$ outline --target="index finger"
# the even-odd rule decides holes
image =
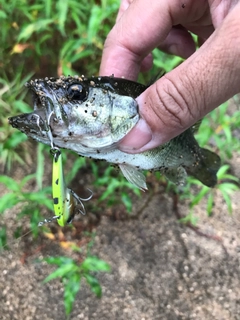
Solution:
[[[204,11],[208,5],[207,1],[199,3],[194,1],[190,2],[183,8],[178,0],[166,1],[151,1],[151,5],[144,0],[134,0],[127,8],[124,12],[120,12],[118,20],[108,36],[105,43],[100,70],[100,75],[109,75],[113,74],[117,77],[125,77],[132,80],[136,80],[140,69],[141,63],[146,56],[166,38],[173,25],[180,24],[182,20],[186,23],[190,19],[197,19],[196,15],[199,14],[199,10]]]

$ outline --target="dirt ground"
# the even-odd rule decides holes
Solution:
[[[133,218],[123,219],[112,219],[104,215],[95,230],[97,234],[92,252],[110,264],[112,269],[110,273],[99,275],[98,278],[102,286],[103,294],[101,299],[96,298],[84,282],[75,303],[70,319],[75,320],[79,319],[156,320],[175,320],[179,319],[212,320],[240,320],[240,213],[239,204],[240,192],[236,192],[233,196],[233,215],[228,214],[226,205],[220,195],[217,196],[213,213],[211,217],[206,216],[204,203],[196,208],[195,213],[199,218],[199,226],[201,230],[210,236],[217,236],[222,239],[222,243],[199,235],[194,231],[179,224],[173,211],[173,202],[171,197],[159,191],[152,194],[151,190],[134,202]],[[0,319],[3,320],[66,319],[63,303],[63,288],[61,283],[58,279],[43,285],[42,281],[54,269],[45,263],[36,263],[34,259],[49,256],[63,255],[64,251],[57,243],[49,240],[42,250],[38,250],[39,244],[33,241],[28,244],[29,248],[33,246],[32,255],[23,260],[23,256],[26,249],[23,245],[23,241],[11,243],[11,250],[0,254]],[[11,227],[16,222],[13,210],[2,217],[2,223],[6,223]],[[240,160],[236,158],[232,162],[233,171],[239,175]],[[187,212],[187,204],[180,204],[179,211],[183,214]],[[119,206],[112,209],[119,212]],[[0,193],[6,192],[1,188]]]

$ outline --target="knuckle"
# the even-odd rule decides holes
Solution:
[[[181,84],[177,84],[167,75],[165,75],[160,83],[155,83],[154,86],[156,97],[160,104],[161,110],[161,120],[165,125],[169,125],[173,126],[182,130],[186,129],[186,125],[190,122],[194,122],[194,115],[190,106],[192,104],[191,101],[195,101],[194,96],[190,86],[186,90],[186,87]],[[189,81],[185,82],[188,83]]]

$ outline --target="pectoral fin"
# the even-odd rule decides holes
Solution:
[[[143,173],[138,170],[137,168],[127,164],[119,164],[119,166],[125,178],[131,183],[136,186],[143,191],[147,190],[146,179]]]

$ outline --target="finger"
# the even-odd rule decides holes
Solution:
[[[180,25],[172,28],[169,33],[167,37],[158,47],[161,50],[168,53],[179,56],[185,59],[195,52],[196,49],[196,45],[190,32],[189,31],[193,32],[194,34],[198,34],[202,40],[203,41],[199,43],[199,47],[214,31],[213,25],[202,26],[198,27],[194,26],[186,26],[186,28]]]
[[[198,37],[198,45],[199,47],[203,45],[203,43],[207,40],[201,37]]]
[[[122,14],[126,11],[129,6],[133,1],[134,0],[122,0],[119,8],[118,14],[116,20],[117,21],[121,18]]]
[[[120,146],[121,150],[132,153],[141,152],[159,145],[168,141],[181,133],[212,110],[232,96],[240,91],[239,85],[240,81],[240,64],[238,63],[240,55],[240,38],[238,32],[240,25],[239,19],[240,13],[240,3],[229,14],[225,19],[222,24],[206,42],[202,46],[202,47],[178,67],[160,79],[143,93],[138,99],[140,113],[142,119],[124,139]]]
[[[149,71],[152,67],[153,63],[153,57],[151,53],[149,54],[142,60],[141,64],[140,71],[143,72]]]
[[[187,58],[196,51],[196,46],[191,34],[184,28],[181,26],[176,26],[178,27],[173,27],[170,31],[167,37],[158,47],[161,50],[167,53],[168,53],[179,56],[183,58]]]
[[[146,0],[134,0],[123,13],[109,34],[105,43],[100,71],[100,75],[108,75],[113,74],[120,77],[123,76],[129,79],[136,80],[143,60],[155,47],[165,40],[173,25],[177,25],[184,22],[187,23],[197,18],[201,13],[208,11],[208,5],[207,1],[198,2],[194,1],[188,2],[188,5],[184,8],[179,4],[179,0],[171,0],[171,7],[168,1],[152,1],[150,5],[146,5]]]

